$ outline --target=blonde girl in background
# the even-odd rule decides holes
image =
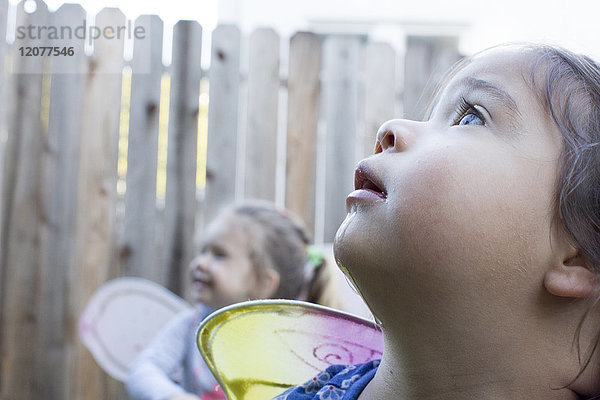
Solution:
[[[200,321],[214,310],[243,300],[271,298],[299,299],[333,306],[337,306],[336,295],[330,289],[330,273],[325,266],[323,252],[310,245],[310,238],[304,226],[290,213],[267,202],[249,201],[230,206],[222,211],[208,226],[204,234],[200,253],[189,265],[193,293],[197,306],[192,310],[183,312],[164,328],[133,364],[126,382],[126,387],[132,399],[147,400],[201,400],[224,399],[223,394],[201,357],[196,347],[195,334]]]

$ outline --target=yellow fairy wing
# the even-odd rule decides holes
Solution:
[[[226,394],[229,400],[269,400],[291,386],[301,384],[329,366],[335,364],[357,364],[381,358],[383,345],[381,330],[371,322],[343,312],[306,302],[286,300],[261,300],[241,303],[218,310],[202,322],[197,335],[198,346],[205,360]]]

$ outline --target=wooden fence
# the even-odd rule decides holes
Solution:
[[[79,314],[92,293],[106,280],[128,275],[150,278],[183,295],[185,291],[185,268],[194,255],[197,233],[222,205],[246,197],[272,199],[302,216],[320,241],[330,241],[345,214],[344,199],[353,186],[353,169],[356,161],[372,150],[376,128],[385,120],[401,115],[415,116],[426,81],[439,79],[440,73],[458,58],[455,38],[408,37],[405,54],[398,54],[387,44],[370,42],[364,37],[301,32],[284,39],[271,29],[258,29],[244,36],[236,26],[218,26],[212,33],[211,49],[202,48],[203,29],[196,21],[180,21],[173,27],[172,62],[167,68],[162,65],[163,23],[157,16],[140,16],[133,24],[144,27],[150,39],[134,43],[132,61],[124,61],[124,39],[103,38],[93,41],[92,54],[82,39],[63,40],[59,45],[75,48],[73,57],[21,57],[17,46],[0,39],[0,87],[3,97],[0,160],[0,400],[25,399],[68,400],[125,398],[122,386],[105,375],[78,341],[76,325]],[[79,5],[65,5],[53,13],[40,0],[34,13],[26,13],[24,3],[18,3],[16,27],[48,25],[77,27],[87,16]],[[127,19],[119,9],[105,9],[95,16],[95,26],[123,26]],[[118,178],[119,135],[127,132],[126,176]],[[7,30],[8,0],[0,0],[0,33]],[[166,174],[165,199],[157,198],[157,175]],[[206,187],[198,187],[196,173],[206,170]],[[166,139],[166,167],[160,165],[162,146],[162,134]],[[208,111],[199,98],[206,86],[209,102]],[[202,70],[201,59],[210,53],[210,69]],[[117,187],[122,178],[127,186],[123,194]],[[200,123],[208,118],[207,132]]]

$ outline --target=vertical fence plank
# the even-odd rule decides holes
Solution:
[[[6,86],[6,76],[5,65],[7,50],[8,48],[6,38],[9,0],[0,0],[0,97],[5,105],[7,98],[5,94]],[[3,188],[4,166],[6,138],[6,123],[7,111],[5,106],[0,111],[0,260],[2,260],[2,254],[3,212],[2,214],[5,194],[2,189]],[[2,286],[2,272],[0,268],[0,289]],[[2,296],[0,296],[0,311],[2,308]],[[1,366],[0,373],[1,375]]]
[[[286,159],[286,187],[285,206],[303,219],[310,231],[314,234],[315,228],[315,202],[317,149],[316,145],[319,110],[320,79],[322,43],[320,37],[313,33],[301,32],[294,35],[290,40],[288,86],[288,97]]]
[[[182,296],[185,292],[186,268],[193,255],[193,239],[195,226],[196,202],[196,171],[197,141],[201,68],[201,56],[202,28],[196,21],[180,21],[174,26],[169,121],[167,167],[167,181],[165,211],[165,230],[166,234],[165,253],[166,260],[165,265],[168,269],[167,288]]]
[[[7,81],[6,144],[0,151],[0,355],[0,400],[19,398],[78,399],[116,398],[117,388],[76,339],[76,322],[83,306],[98,286],[119,273],[114,262],[117,251],[116,176],[123,46],[123,38],[97,39],[87,75],[74,73],[89,66],[80,42],[74,42],[75,56],[53,59],[48,134],[44,135],[42,96],[42,57],[19,57],[17,46],[12,51],[14,75]],[[127,184],[123,233],[121,274],[145,276],[165,284],[176,293],[185,294],[185,268],[192,257],[196,209],[196,165],[202,28],[196,21],[180,21],[174,28],[169,121],[168,168],[164,238],[155,238],[156,161],[162,42],[162,23],[157,16],[142,16],[136,22],[149,36],[134,45]],[[394,117],[395,55],[389,45],[371,44],[365,48],[360,38],[335,36],[328,39],[323,47],[323,88],[320,83],[322,39],[313,33],[298,33],[291,38],[288,87],[286,170],[286,207],[300,215],[314,232],[317,143],[317,124],[320,106],[326,129],[324,174],[325,188],[321,206],[325,217],[324,241],[331,241],[344,215],[344,199],[352,187],[352,171],[356,158],[372,151],[375,132],[382,121]],[[232,26],[221,26],[214,30],[211,67],[206,199],[203,218],[211,219],[221,205],[235,200],[240,78],[240,30]],[[244,196],[274,200],[279,81],[279,38],[273,30],[260,28],[250,38]],[[433,88],[444,70],[457,59],[457,38],[409,37],[407,43],[405,83],[405,116],[419,118]],[[79,26],[86,15],[81,6],[62,6],[51,21],[58,26]],[[28,15],[19,3],[17,25],[47,25],[48,12],[44,3],[37,0],[37,12]],[[124,15],[117,9],[105,9],[96,17],[95,26],[126,26]],[[0,93],[3,83],[7,0],[0,0]],[[165,263],[156,265],[155,241],[164,239]],[[364,112],[360,112],[360,88],[364,88]],[[366,132],[358,132],[363,117]],[[366,75],[361,76],[364,59]]]
[[[459,59],[458,50],[458,37],[444,37],[408,36],[405,58],[404,91],[404,117],[409,119],[420,120],[425,117],[425,113],[433,94],[445,71]]]
[[[7,201],[6,197],[8,194],[4,184],[5,180],[5,157],[7,141],[6,138],[7,133],[6,118],[8,115],[7,107],[3,107],[0,111],[0,264],[0,294],[0,323],[3,323],[3,316],[4,286],[4,279],[5,269],[3,262],[4,244],[3,235],[5,230],[4,225],[7,215],[5,215],[4,207]],[[6,95],[7,84],[5,70],[5,62],[7,50],[6,33],[9,0],[0,0],[0,34],[0,63],[0,96],[4,104],[8,104],[6,100],[10,97]],[[3,373],[3,359],[0,357],[0,397],[2,399]],[[0,356],[3,357],[2,345],[3,330],[6,328],[0,327]]]
[[[13,99],[10,104],[11,108],[8,133],[5,185],[7,200],[4,206],[5,222],[3,236],[4,245],[1,263],[3,271],[2,287],[0,291],[3,297],[2,319],[0,323],[2,346],[0,380],[1,378],[1,399],[22,399],[44,397],[40,390],[41,372],[39,368],[40,356],[36,350],[39,338],[40,318],[39,302],[41,249],[40,236],[43,215],[41,215],[42,196],[41,192],[44,127],[41,120],[43,62],[41,57],[21,57],[16,46],[13,50],[13,74],[10,92]],[[17,26],[37,26],[47,24],[48,11],[44,2],[36,2],[36,13],[26,14],[22,1],[18,6],[17,17]],[[33,42],[26,38],[18,44],[41,46],[39,39]]]
[[[381,43],[369,43],[366,47],[366,54],[365,79],[364,90],[365,130],[359,142],[361,149],[359,158],[365,157],[373,152],[376,134],[379,127],[385,121],[393,118],[395,109],[396,97],[395,89],[396,85],[396,55],[393,49],[389,44]]]
[[[235,199],[238,122],[238,107],[240,83],[240,32],[237,27],[223,25],[216,28],[212,35],[211,65],[210,69],[208,137],[207,142],[206,195],[204,206],[205,221],[211,220],[221,206],[231,202]]]
[[[6,57],[8,49],[7,38],[7,30],[8,16],[9,0],[0,0],[0,94],[4,92],[6,84],[6,76],[5,65]],[[0,134],[0,141],[1,143],[6,126],[1,124],[2,128],[2,134]],[[4,123],[5,111],[2,111],[0,114],[1,122]],[[0,173],[1,171],[1,165],[2,159],[0,154]]]
[[[85,304],[93,292],[105,281],[116,274],[112,272],[116,240],[115,214],[116,208],[117,151],[118,141],[124,42],[122,37],[109,39],[102,37],[94,42],[94,53],[90,62],[90,69],[86,84],[86,95],[84,103],[78,196],[77,235],[77,254],[75,268],[71,271],[72,295],[70,303],[71,311],[69,332],[77,332],[76,322]],[[71,360],[69,374],[71,381],[71,397],[84,400],[111,398],[106,392],[108,376],[102,373],[90,355],[81,344],[76,343]],[[108,8],[103,10],[96,16],[95,25],[100,28],[124,26],[125,18],[121,10]]]
[[[271,29],[262,28],[254,31],[250,37],[248,83],[247,124],[245,147],[245,184],[244,197],[264,199],[274,201],[275,196],[277,149],[278,99],[280,82],[279,77],[279,57],[280,39],[276,32]]]
[[[325,144],[326,160],[325,164],[324,241],[328,243],[332,241],[339,226],[345,217],[345,199],[347,195],[353,188],[353,170],[356,159],[356,146],[359,109],[359,93],[363,44],[359,37],[331,36],[324,43],[323,67],[324,73],[324,109],[326,124],[326,137]]]
[[[129,123],[127,167],[124,222],[122,243],[119,253],[121,257],[121,275],[140,276],[164,284],[163,268],[156,263],[157,257],[155,237],[156,213],[156,189],[158,142],[158,130],[162,69],[162,46],[163,24],[158,16],[139,16],[134,25],[143,29],[145,33],[141,38],[134,38],[134,48],[132,64],[131,97]]]
[[[86,69],[87,59],[84,53],[84,39],[75,39],[53,42],[51,45],[73,47],[74,55],[69,57],[54,57],[51,61],[51,80],[48,134],[45,150],[44,169],[44,229],[42,233],[43,264],[41,299],[40,352],[43,356],[41,366],[43,377],[41,382],[43,397],[49,399],[68,399],[67,360],[69,345],[74,336],[65,334],[65,329],[68,324],[68,315],[67,300],[69,296],[69,272],[74,266],[75,217],[76,213],[79,161],[79,150],[82,121],[81,117],[85,86],[85,75],[80,73]],[[68,4],[61,6],[52,17],[52,26],[69,26],[73,29],[85,19],[86,13],[80,5]]]

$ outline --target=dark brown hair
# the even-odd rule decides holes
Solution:
[[[527,47],[534,52],[536,61],[532,68],[531,79],[535,93],[539,96],[541,103],[561,132],[563,139],[563,147],[561,155],[555,202],[555,212],[556,222],[562,223],[583,255],[589,263],[588,267],[596,273],[597,280],[600,275],[600,86],[600,65],[590,58],[561,48],[543,45],[531,46]],[[578,378],[589,364],[600,343],[600,327],[583,363]],[[596,307],[600,297],[594,299],[577,328],[575,339],[580,354],[579,336],[586,318]]]
[[[561,220],[588,261],[592,269],[600,274],[600,147],[600,65],[586,56],[576,54],[564,49],[547,46],[532,47],[538,56],[531,77],[534,88],[546,110],[556,124],[563,136],[563,146],[559,176],[557,184],[556,215]],[[541,75],[544,79],[537,79]]]

